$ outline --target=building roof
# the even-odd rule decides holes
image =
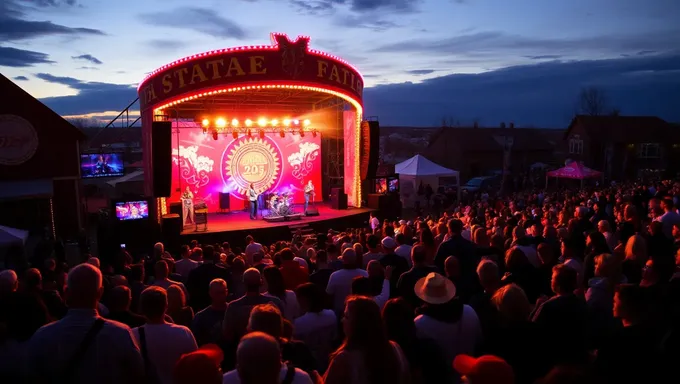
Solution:
[[[513,137],[513,150],[528,151],[533,151],[554,150],[562,140],[564,130],[555,129],[535,128],[499,128],[449,127],[444,127],[434,134],[430,141],[430,145],[440,140],[457,140],[465,143],[463,148],[468,151],[495,151],[502,150],[506,136]]]
[[[603,141],[610,141],[618,143],[658,143],[668,141],[677,141],[680,137],[680,133],[674,131],[671,125],[659,117],[653,116],[599,116],[577,115],[572,120],[564,136],[566,138],[573,127],[577,124],[581,124],[590,138]]]

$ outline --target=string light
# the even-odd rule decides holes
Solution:
[[[221,129],[226,127],[227,123],[225,119],[223,118],[217,118],[215,122],[216,127]]]
[[[267,124],[267,120],[264,118],[259,118],[258,121],[258,125],[261,127],[265,127]]]
[[[234,127],[238,127],[239,125],[239,120],[237,119],[233,119],[231,122],[231,126]]]
[[[245,119],[245,124],[247,127],[251,127],[252,125],[252,120],[248,119],[246,121]]]

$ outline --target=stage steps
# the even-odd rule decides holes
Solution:
[[[295,235],[295,234],[299,229],[302,233],[302,238],[305,239],[308,237],[312,237],[316,235],[315,231],[314,230],[309,224],[305,223],[299,223],[301,224],[289,225],[288,227],[291,233],[291,235]]]

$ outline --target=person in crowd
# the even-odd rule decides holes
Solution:
[[[386,383],[405,384],[410,382],[410,370],[407,360],[398,344],[389,340],[383,324],[378,306],[372,299],[358,296],[352,296],[347,300],[344,312],[343,328],[345,336],[344,342],[331,356],[330,363],[324,377],[325,384],[346,383],[374,383],[381,382]]]
[[[182,245],[180,253],[182,259],[175,263],[175,269],[178,274],[182,277],[182,282],[186,283],[189,275],[192,270],[198,267],[199,263],[191,259],[191,255],[192,253],[188,245]]]
[[[618,240],[617,240],[615,235],[612,231],[610,222],[607,220],[602,220],[597,223],[597,230],[604,235],[607,245],[612,253],[618,244]]]
[[[625,244],[625,248],[624,252],[625,258],[622,265],[623,273],[629,283],[635,284],[639,284],[642,278],[642,270],[648,258],[646,242],[641,235],[631,235]]]
[[[169,275],[170,271],[168,263],[166,260],[160,260],[156,262],[154,269],[154,280],[151,286],[157,286],[162,288],[166,290],[172,285],[177,285],[188,295],[186,288],[182,282],[176,281],[169,279]]]
[[[194,311],[198,311],[210,305],[210,296],[207,288],[214,279],[221,279],[227,282],[228,288],[231,284],[231,274],[224,266],[220,265],[219,255],[211,245],[203,246],[203,255],[204,259],[203,263],[190,272],[187,282],[187,288],[189,292],[189,301]]]
[[[358,267],[357,256],[353,249],[346,249],[342,255],[342,262],[343,268],[332,273],[329,279],[326,289],[327,294],[332,297],[333,304],[333,308],[337,314],[342,314],[344,310],[345,300],[351,293],[352,283],[353,279],[358,276],[368,277],[368,272]]]
[[[253,236],[248,235],[245,240],[246,245],[245,250],[245,261],[247,266],[253,266],[254,264],[253,256],[257,253],[260,252],[264,253],[264,249],[261,243],[256,242]]]
[[[379,262],[384,268],[391,267],[393,271],[390,278],[390,297],[397,297],[397,284],[400,277],[403,273],[409,270],[409,264],[405,258],[394,253],[394,251],[397,247],[397,242],[390,237],[387,237],[382,240],[382,246],[385,254],[379,259]]]
[[[190,327],[194,318],[194,309],[186,305],[186,298],[183,290],[177,285],[172,285],[167,289],[168,303],[168,307],[167,314],[172,320],[174,324]]]
[[[453,362],[453,366],[456,371],[465,378],[467,382],[474,384],[511,384],[520,383],[520,381],[515,381],[515,374],[511,366],[504,359],[491,355],[486,355],[476,358],[469,355],[462,354],[457,356]]]
[[[316,254],[315,272],[310,275],[309,280],[310,282],[315,284],[321,288],[325,290],[331,275],[334,271],[329,264],[328,259],[328,253],[324,250],[319,250]]]
[[[398,279],[397,286],[397,293],[407,301],[414,309],[419,307],[422,303],[422,302],[415,293],[414,288],[418,281],[432,272],[437,272],[436,267],[427,264],[428,255],[427,252],[427,247],[424,245],[417,245],[412,247],[410,256],[412,267],[407,271],[401,274]]]
[[[475,271],[479,261],[474,244],[468,240],[462,237],[463,227],[463,222],[457,219],[453,219],[448,222],[448,240],[442,242],[438,249],[435,259],[435,264],[441,271],[445,270],[445,261],[450,255],[455,257],[459,260],[462,278],[459,282],[457,288],[467,296],[472,294],[478,290],[478,284]]]
[[[140,310],[147,320],[146,324],[131,330],[140,348],[145,368],[145,378],[148,383],[173,384],[172,372],[176,363],[182,355],[197,350],[197,344],[191,331],[186,327],[166,322],[165,317],[168,305],[166,289],[156,286],[151,286],[143,291],[140,300]]]
[[[144,283],[145,277],[145,273],[144,266],[140,264],[136,264],[131,266],[128,273],[129,287],[131,291],[131,305],[130,307],[133,312],[138,313],[139,311],[139,299],[142,292],[149,286]]]
[[[405,259],[409,263],[409,267],[411,267],[411,250],[412,246],[409,243],[408,239],[404,233],[401,233],[395,237],[395,239],[397,246],[394,250],[395,254]]]
[[[424,303],[416,312],[415,324],[418,337],[434,340],[441,349],[447,361],[452,361],[459,354],[473,354],[482,343],[482,331],[478,317],[471,307],[462,303],[460,299],[456,297],[456,287],[450,280],[437,273],[431,273],[416,282],[415,293]]]
[[[477,270],[478,277],[483,290],[471,297],[469,304],[475,311],[479,319],[484,334],[489,333],[496,324],[497,318],[497,310],[491,299],[501,286],[501,278],[498,266],[495,262],[484,258],[478,265]]]
[[[383,255],[380,248],[380,240],[376,234],[372,234],[367,237],[366,241],[366,245],[368,250],[362,257],[362,265],[365,269],[369,262],[373,260],[379,260]]]
[[[311,350],[317,362],[319,372],[325,372],[328,362],[328,357],[333,351],[338,329],[338,319],[333,311],[325,308],[325,293],[321,287],[313,283],[306,283],[301,285],[296,289],[296,293],[302,315],[294,320],[293,325],[293,335],[295,339],[303,341]]]
[[[132,297],[131,290],[125,286],[117,286],[112,289],[109,298],[109,313],[107,317],[108,319],[116,321],[126,325],[131,328],[139,327],[146,323],[145,317],[134,313],[130,310],[130,308]]]
[[[194,351],[182,355],[175,365],[173,372],[173,384],[221,384],[223,380],[223,375],[221,369],[221,365],[224,358],[224,354],[221,348],[214,344],[206,344]]]
[[[621,269],[621,262],[617,256],[605,253],[595,257],[595,270],[594,277],[589,280],[585,297],[590,313],[593,338],[592,343],[597,345],[601,339],[610,333],[615,327],[613,315],[613,301],[615,292],[618,286],[625,281]]]
[[[285,289],[293,291],[297,286],[306,282],[309,280],[309,270],[296,261],[294,259],[294,252],[289,248],[285,248],[280,252],[281,261],[280,271],[282,275]]]
[[[63,319],[43,326],[31,338],[27,356],[28,372],[31,382],[98,383],[143,383],[145,375],[143,360],[137,343],[129,327],[120,323],[104,319],[98,315],[97,306],[103,292],[102,275],[98,268],[88,263],[76,266],[69,272],[66,290],[66,300],[69,310]]]
[[[190,328],[194,335],[198,345],[219,343],[222,339],[223,322],[228,305],[227,302],[228,290],[226,282],[221,279],[214,279],[209,286],[209,294],[211,301],[210,306],[198,312],[193,319]]]
[[[291,290],[286,289],[282,272],[280,269],[274,266],[271,266],[264,269],[263,275],[266,283],[267,290],[264,294],[279,298],[284,306],[283,314],[287,320],[292,321],[299,316],[300,308],[295,292]]]
[[[392,272],[392,268],[388,266],[385,270],[380,263],[376,261],[373,261],[369,263],[368,269],[369,277],[363,277],[359,276],[354,278],[352,282],[352,290],[350,294],[371,297],[376,302],[381,310],[389,298],[390,296],[390,276]]]

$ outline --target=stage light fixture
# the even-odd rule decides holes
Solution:
[[[226,127],[227,123],[225,119],[223,118],[218,118],[217,120],[216,118],[215,124],[217,128],[222,129]]]
[[[233,119],[231,122],[231,126],[234,127],[238,127],[239,125],[239,120],[237,119]]]
[[[267,120],[265,118],[262,118],[258,119],[258,125],[261,127],[265,127],[267,124]]]
[[[218,134],[217,130],[215,130],[212,132],[212,136],[213,140],[218,140]]]
[[[250,129],[247,130],[247,135],[248,137],[252,137],[252,133]]]
[[[299,121],[298,119],[294,119],[293,122],[294,125],[297,126],[299,125]]]
[[[312,122],[308,119],[306,119],[303,121],[303,125],[304,127],[308,127],[311,123]]]
[[[234,130],[232,133],[232,135],[234,139],[234,140],[238,139],[238,131]]]
[[[290,126],[291,122],[291,120],[286,118],[286,119],[283,120],[284,127],[285,126],[287,127]]]
[[[300,130],[300,136],[302,139],[305,135],[305,134],[304,130]]]
[[[263,139],[265,138],[265,134],[264,130],[259,130],[259,136],[262,140]]]
[[[273,127],[274,127],[278,126],[279,122],[277,119],[272,119],[274,120],[270,120],[272,121],[270,122]]]
[[[206,128],[210,126],[210,120],[206,118],[202,120],[202,125],[205,129]]]
[[[247,127],[251,127],[253,123],[252,120],[248,119],[246,119],[245,122],[245,124]]]
[[[279,133],[281,138],[284,138],[285,136],[285,132],[282,128]]]

